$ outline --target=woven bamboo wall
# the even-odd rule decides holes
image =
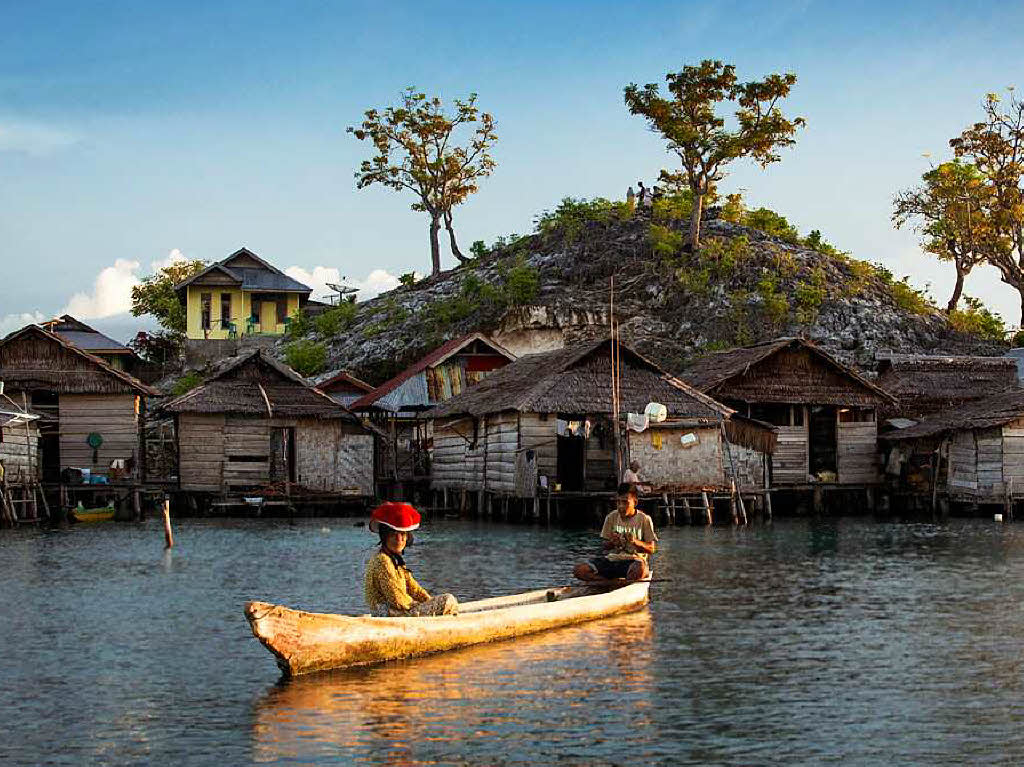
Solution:
[[[297,481],[303,486],[321,491],[353,495],[370,496],[374,495],[373,470],[374,437],[337,419],[329,420],[303,419],[295,423],[296,461]]]
[[[726,483],[719,428],[689,428],[681,427],[650,429],[642,433],[630,431],[628,435],[630,460],[639,462],[643,481],[657,487],[723,487]],[[696,433],[699,442],[689,447],[684,447],[680,440],[683,434]]]

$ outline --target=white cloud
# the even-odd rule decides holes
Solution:
[[[335,292],[327,283],[342,284],[358,289],[358,300],[367,300],[381,293],[399,287],[399,278],[383,269],[375,269],[363,279],[353,279],[342,276],[337,268],[332,267],[316,266],[310,271],[298,266],[291,266],[284,270],[287,275],[312,288],[312,297],[318,299]]]
[[[14,313],[0,316],[0,338],[29,324],[39,323],[51,318],[46,316],[39,312],[25,312],[21,313]]]
[[[79,137],[71,133],[49,126],[0,118],[0,151],[21,152],[34,156],[45,156],[78,143]]]
[[[167,257],[163,259],[158,259],[151,261],[151,272],[155,274],[161,270],[175,263],[183,262],[187,260],[180,249],[174,248],[169,253]]]
[[[92,293],[78,292],[71,297],[62,312],[70,314],[81,319],[93,319],[107,317],[128,312],[131,307],[131,289],[140,283],[138,273],[140,262],[117,258],[114,265],[103,268],[95,279]]]

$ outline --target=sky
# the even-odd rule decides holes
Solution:
[[[819,228],[829,241],[863,259],[882,263],[945,302],[954,280],[951,268],[921,253],[914,232],[893,230],[891,197],[949,154],[947,141],[980,117],[984,94],[1024,83],[1018,32],[1024,28],[1024,3],[856,2],[525,2],[406,3],[246,2],[0,2],[0,334],[66,310],[123,340],[153,323],[127,315],[131,285],[175,258],[219,260],[243,245],[315,287],[340,275],[362,288],[363,298],[394,286],[403,272],[429,272],[427,219],[410,209],[410,196],[376,188],[356,190],[353,175],[368,149],[345,131],[369,108],[391,105],[407,85],[450,99],[473,93],[497,121],[496,169],[454,218],[462,245],[531,230],[535,216],[567,196],[620,198],[637,179],[652,183],[662,167],[676,167],[661,141],[622,105],[625,84],[663,81],[665,73],[710,57],[736,64],[741,80],[789,70],[799,77],[785,110],[808,120],[793,146],[768,170],[739,162],[720,186],[782,213],[804,233]],[[966,288],[1017,325],[1021,300],[989,267],[970,275]]]

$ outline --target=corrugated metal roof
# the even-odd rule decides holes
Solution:
[[[90,332],[82,331],[71,331],[55,330],[57,335],[87,351],[94,352],[131,352],[125,345],[97,331]]]

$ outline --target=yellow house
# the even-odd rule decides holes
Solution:
[[[291,318],[308,300],[311,288],[291,278],[244,247],[177,285],[175,290],[187,313],[186,338],[194,340],[231,339],[247,335],[280,335],[284,333]]]

